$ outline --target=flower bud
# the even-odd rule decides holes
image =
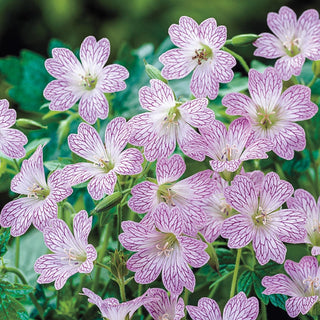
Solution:
[[[120,203],[122,199],[122,193],[118,191],[119,192],[114,192],[113,194],[106,197],[101,201],[98,204],[95,208],[94,211],[97,213],[104,212],[102,211],[107,211],[114,207]]]
[[[231,44],[235,46],[243,46],[251,44],[253,42],[259,38],[259,36],[255,34],[242,34],[240,35],[234,36],[231,40]]]
[[[145,66],[145,70],[148,76],[152,79],[157,79],[162,81],[167,84],[169,82],[164,78],[163,77],[162,78],[161,71],[152,65],[147,63],[145,59],[144,61]]]
[[[316,60],[318,61],[313,61],[312,66],[312,70],[314,74],[317,78],[320,78],[320,60]]]
[[[41,124],[40,123],[30,119],[20,118],[21,119],[17,119],[15,124],[19,127],[23,129],[32,130],[47,129],[47,126],[45,126]]]
[[[118,279],[122,279],[126,277],[129,272],[126,266],[127,258],[122,251],[114,250],[116,251],[112,254],[111,255],[111,263],[110,267],[112,274]]]

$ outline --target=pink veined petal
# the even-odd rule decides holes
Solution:
[[[258,39],[252,44],[258,48],[254,51],[254,56],[260,56],[265,57],[271,59],[275,59],[280,57],[284,55],[285,54],[284,50],[283,45],[279,39],[272,34],[268,33],[262,33]]]
[[[105,147],[97,131],[91,126],[85,123],[81,123],[78,128],[78,134],[70,134],[68,137],[68,142],[70,150],[78,155],[83,158],[92,162],[97,163],[100,159],[107,160],[107,157]]]
[[[251,216],[258,208],[258,198],[257,194],[256,189],[253,183],[248,177],[244,176],[237,175],[232,182],[231,187],[227,187],[224,194],[227,202],[230,203],[233,208],[240,212]]]
[[[226,113],[230,115],[238,115],[247,117],[249,115],[249,111],[255,109],[255,107],[253,101],[247,96],[241,93],[228,93],[222,100],[222,104],[227,107]]]
[[[270,276],[265,276],[262,280],[261,284],[266,288],[263,292],[263,294],[269,295],[274,294],[283,294],[291,296],[294,296],[299,295],[299,289],[293,281],[287,276],[283,274],[276,274],[278,275]]]
[[[244,161],[254,159],[263,159],[268,158],[268,155],[265,153],[268,152],[273,149],[273,144],[270,140],[264,139],[258,139],[248,145],[240,157],[241,161]]]
[[[94,176],[90,181],[87,187],[90,195],[94,200],[100,200],[105,194],[110,195],[114,193],[114,189],[117,179],[116,173],[112,170],[107,173]]]
[[[279,176],[275,172],[270,172],[265,176],[264,180],[260,194],[260,200],[259,204],[262,208],[268,212],[271,212],[277,209],[293,194],[294,190],[292,186],[288,181],[280,180]]]
[[[285,6],[284,6],[279,9],[279,14],[272,12],[268,13],[267,19],[267,23],[269,27],[276,36],[284,42],[287,41],[286,35],[289,39],[294,35],[294,33],[297,21],[297,18],[295,12],[291,9]]]
[[[171,107],[175,107],[175,100],[173,92],[171,88],[162,81],[155,79],[150,80],[151,87],[146,86],[142,87],[139,91],[139,100],[142,107],[143,108],[149,111],[155,111],[163,106]]]
[[[305,61],[305,57],[301,54],[299,54],[293,57],[285,56],[284,56],[277,60],[274,67],[278,72],[281,76],[284,81],[286,81],[290,79],[292,75],[296,76],[300,75],[302,67]]]
[[[84,182],[88,180],[96,175],[100,175],[104,172],[102,168],[91,163],[77,163],[79,164],[74,164],[68,165],[63,168],[62,177],[62,181],[60,182],[64,181],[67,186],[71,186],[79,184]]]
[[[317,105],[310,101],[311,94],[311,90],[307,87],[302,85],[295,85],[288,88],[281,96],[279,100],[279,106],[284,109],[286,120],[291,121],[297,121],[306,120],[311,118],[317,113],[318,109]]]
[[[12,201],[8,203],[2,208],[0,218],[0,223],[2,227],[6,228],[11,227],[11,235],[15,237],[24,234],[30,226],[32,222],[33,212],[33,207],[38,204],[36,199],[30,198],[25,197],[23,198],[19,198]]]
[[[105,133],[105,148],[108,154],[112,158],[109,160],[116,160],[122,150],[124,149],[128,142],[131,132],[131,128],[126,121],[126,119],[122,117],[117,117],[110,121],[106,128]]]
[[[156,174],[158,185],[162,185],[161,184],[173,182],[177,180],[182,176],[186,169],[186,167],[185,163],[183,159],[180,155],[175,154],[168,158],[162,158],[157,161],[156,170]]]
[[[205,40],[207,45],[208,45],[212,48],[219,49],[224,45],[227,38],[227,30],[225,26],[217,26],[216,20],[213,18],[208,18],[201,23],[199,27],[199,38]]]
[[[82,93],[74,91],[70,85],[69,81],[60,79],[58,80],[54,80],[49,83],[45,88],[43,94],[46,99],[50,101],[49,108],[50,110],[59,111],[64,111],[70,108],[78,101]]]
[[[244,292],[240,292],[229,300],[226,305],[223,312],[223,319],[234,320],[253,320],[257,319],[259,312],[259,303],[257,297],[252,297],[248,299],[247,298]]]
[[[153,318],[156,319],[160,317],[165,313],[169,314],[169,311],[171,307],[168,297],[168,295],[166,291],[162,289],[154,288],[148,288],[147,293],[148,297],[154,298],[144,304],[144,306]]]
[[[109,105],[107,100],[104,94],[100,90],[95,89],[87,93],[81,97],[79,104],[79,113],[82,118],[90,124],[94,124],[97,120],[97,118],[106,119],[108,115],[109,109]]]
[[[149,211],[157,204],[158,204],[157,195],[158,185],[148,181],[144,181],[136,185],[132,188],[131,192],[133,196],[129,199],[128,204],[129,208],[134,211],[138,213],[145,213]]]
[[[153,215],[156,227],[162,232],[165,233],[172,233],[176,235],[180,235],[183,231],[183,221],[181,218],[181,214],[179,209],[174,207],[173,208],[169,208],[167,204],[163,202],[161,202],[157,207]]]
[[[238,154],[239,158],[241,154],[249,137],[251,130],[251,126],[249,122],[246,118],[241,117],[232,121],[228,129],[228,132],[226,138],[226,143],[230,145],[229,146],[233,147],[234,145],[235,150]]]
[[[192,126],[197,127],[199,127],[209,125],[214,118],[215,117],[214,113],[211,109],[207,108],[208,101],[205,97],[201,99],[197,99],[191,100],[178,107],[179,110],[182,118],[188,123]]]
[[[9,109],[9,104],[8,100],[4,99],[0,99],[0,127],[1,129],[6,128],[8,128],[14,125],[16,121],[16,111],[13,109]]]
[[[303,151],[306,145],[305,132],[303,128],[297,124],[289,122],[285,124],[285,127],[278,131],[275,135],[272,140],[273,144],[273,151],[279,156],[287,160],[291,160],[294,155],[294,151]]]
[[[94,264],[93,266],[93,261],[96,260],[97,256],[97,254],[96,250],[93,245],[90,244],[86,246],[86,253],[87,257],[86,261],[81,264],[78,270],[81,273],[89,273],[93,270]]]
[[[97,86],[104,92],[111,93],[121,91],[125,89],[126,89],[126,83],[123,81],[129,77],[129,73],[127,69],[124,67],[120,65],[116,64],[112,64],[104,67],[98,79]]]
[[[190,57],[186,55],[183,49],[171,49],[164,53],[159,57],[159,61],[164,65],[163,69],[161,71],[161,75],[165,78],[169,80],[174,79],[180,79],[186,77],[197,65],[196,61],[191,59]]]
[[[254,237],[254,226],[251,217],[247,215],[243,214],[238,214],[227,219],[223,222],[221,232],[221,236],[228,239],[228,246],[231,248],[240,248],[244,247],[250,243]]]
[[[279,264],[281,264],[284,262],[287,249],[274,233],[273,231],[263,227],[261,227],[256,229],[256,232],[252,242],[254,251],[255,251],[257,260],[261,265],[265,264],[271,259]]]
[[[44,229],[48,224],[51,219],[53,219],[57,218],[58,212],[58,208],[57,203],[48,196],[45,200],[40,201],[39,200],[37,205],[33,207],[33,223],[35,227],[41,231],[45,230]]]
[[[0,142],[0,151],[4,153],[7,156],[11,158],[18,159],[24,157],[26,153],[24,147],[23,147],[28,141],[27,137],[21,132],[19,130],[6,128],[4,129],[0,128],[1,141]]]
[[[91,69],[89,68],[94,65],[98,69],[97,72],[101,70],[107,61],[110,53],[110,43],[107,38],[103,38],[96,42],[95,36],[88,36],[82,41],[80,49],[80,58],[84,68],[86,72]]]
[[[130,149],[127,149],[121,153],[118,160],[115,164],[114,171],[119,174],[124,175],[134,175],[140,173],[142,170],[142,166],[141,164],[143,163],[144,159],[141,153],[138,149],[132,148],[128,148]]]
[[[281,95],[282,87],[282,81],[278,73],[273,68],[269,67],[262,74],[252,68],[249,72],[249,83],[248,87],[252,99],[257,105],[261,107],[266,111],[272,111],[276,106]]]
[[[310,297],[295,297],[289,298],[286,302],[286,308],[287,312],[290,317],[294,318],[298,316],[301,311],[302,314],[306,314],[318,300],[320,298],[317,296],[312,296]]]
[[[201,298],[198,302],[198,306],[187,305],[186,308],[192,320],[205,320],[203,319],[212,320],[222,320],[220,309],[217,303],[213,300],[209,298],[203,297],[205,298]]]
[[[82,210],[74,217],[73,222],[73,226],[74,234],[76,242],[80,243],[84,249],[88,244],[88,237],[91,230],[92,224],[92,217],[88,217],[88,213],[84,210]]]
[[[199,27],[195,20],[191,18],[186,16],[182,16],[179,20],[179,25],[175,24],[171,25],[169,28],[168,32],[170,36],[171,41],[177,46],[180,47],[187,47],[199,39]]]
[[[297,28],[297,33],[301,36],[306,36],[307,34],[314,33],[319,34],[320,32],[319,15],[318,11],[313,9],[309,9],[309,10],[304,11],[300,17],[299,17],[296,28]]]
[[[213,100],[217,97],[219,89],[219,84],[218,80],[215,76],[212,67],[211,63],[208,61],[197,66],[193,73],[191,80],[190,87],[191,91],[196,98],[203,98],[207,96],[209,99]]]
[[[56,170],[48,176],[48,186],[50,190],[50,198],[54,200],[55,202],[59,202],[63,200],[72,194],[73,191],[72,188],[65,184],[68,182],[64,179],[64,174],[62,170]]]
[[[281,209],[283,210],[276,211],[270,215],[270,223],[277,232],[278,237],[281,241],[285,242],[294,243],[298,243],[305,242],[305,237],[306,239],[307,234],[305,226],[306,220],[306,214],[292,209]]]
[[[233,78],[234,74],[231,68],[235,66],[236,65],[236,61],[234,57],[230,54],[224,51],[220,50],[219,51],[215,53],[214,59],[212,62],[212,66],[214,75],[218,81],[222,83],[226,83],[230,82]]]
[[[39,145],[35,152],[33,154],[28,160],[24,160],[22,164],[20,172],[12,179],[11,184],[11,191],[21,194],[28,195],[30,191],[34,186],[34,184],[39,184],[42,188],[47,186],[44,173],[42,145]]]
[[[320,247],[318,246],[313,246],[311,250],[311,254],[314,256],[316,256],[320,255]]]

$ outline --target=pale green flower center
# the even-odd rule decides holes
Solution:
[[[49,195],[50,191],[48,188],[45,188],[40,185],[36,183],[35,182],[32,186],[27,189],[28,191],[28,198],[44,199]]]
[[[259,107],[257,111],[257,122],[266,130],[270,128],[277,122],[278,118],[276,110],[271,110],[273,111],[266,110],[260,107]]]
[[[220,208],[221,215],[225,218],[226,218],[230,217],[232,212],[232,208],[230,204],[226,203],[226,201],[225,200],[221,200],[220,205],[221,210]]]
[[[66,249],[65,247],[64,251],[66,256],[61,258],[61,260],[68,260],[68,264],[71,265],[73,261],[74,262],[78,262],[82,263],[86,261],[87,257],[86,252],[84,252],[84,251],[80,253],[78,252],[72,248]]]
[[[293,57],[300,53],[301,49],[300,48],[301,40],[298,38],[293,38],[293,39],[286,41],[283,44],[285,51],[290,57]]]
[[[257,211],[252,217],[253,221],[255,225],[266,225],[267,223],[267,222],[271,220],[271,218],[268,214],[266,210],[259,206],[258,210]]]
[[[222,150],[221,161],[229,161],[237,158],[237,155],[239,151],[235,145],[232,145],[226,144],[224,149]]]
[[[97,159],[95,163],[93,164],[101,168],[107,173],[114,168],[114,164],[112,162],[105,158],[98,158],[97,156]]]
[[[164,202],[168,205],[168,206],[173,207],[176,205],[175,200],[175,198],[177,194],[170,188],[175,184],[167,183],[159,186],[157,194],[158,198],[159,201]]]
[[[168,113],[167,114],[163,119],[162,124],[163,124],[163,128],[168,129],[172,127],[173,126],[178,126],[178,121],[181,117],[180,112],[178,109],[178,107],[182,104],[177,102],[175,106],[169,109]]]
[[[156,248],[158,251],[157,255],[160,256],[162,256],[169,257],[174,249],[174,245],[176,244],[177,240],[175,235],[171,233],[169,233],[162,241],[157,244],[156,243]]]
[[[212,50],[209,46],[202,44],[201,45],[202,47],[198,49],[195,50],[195,55],[193,56],[192,57],[193,60],[197,60],[198,65],[200,65],[205,61],[206,61],[213,56],[213,54]]]
[[[97,81],[97,77],[94,77],[90,72],[85,75],[86,76],[81,75],[81,84],[84,88],[88,90],[92,90],[96,87]]]

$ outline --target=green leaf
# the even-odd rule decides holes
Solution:
[[[7,245],[10,238],[10,229],[8,228],[1,228],[0,231],[0,257],[4,255],[7,251]]]
[[[19,58],[12,57],[8,57],[0,59],[0,73],[4,75],[5,80],[13,87],[9,91],[9,96],[19,104],[21,109],[28,111],[39,112],[45,112],[40,110],[40,106],[47,102],[43,96],[43,91],[45,87],[52,79],[46,70],[44,64],[45,58],[29,50],[21,50]]]
[[[7,281],[1,281],[0,283],[0,287],[6,294],[11,296],[15,298],[22,298],[26,295],[34,291],[34,288],[28,285],[21,284],[19,283],[15,283],[13,284]]]
[[[251,289],[253,282],[252,272],[251,270],[247,270],[241,274],[238,281],[238,285],[237,290],[238,292],[242,291],[248,296],[251,290]]]
[[[269,300],[269,296],[267,295],[262,294],[262,293],[265,289],[265,288],[261,283],[261,279],[257,274],[253,272],[252,275],[253,282],[254,288],[256,295],[264,304],[268,304]]]
[[[73,164],[73,162],[71,158],[60,158],[57,160],[53,160],[44,162],[44,166],[50,171],[53,171],[59,169],[63,169],[66,165],[71,164]]]
[[[270,302],[276,307],[278,307],[284,310],[286,310],[285,303],[288,298],[286,295],[278,294],[271,294],[273,295],[269,295]]]

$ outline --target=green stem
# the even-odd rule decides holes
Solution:
[[[19,268],[20,254],[20,236],[17,236],[15,239],[15,267],[18,268]]]
[[[231,283],[230,298],[232,298],[234,296],[236,287],[237,279],[240,263],[241,258],[241,254],[242,248],[239,248],[237,251],[237,253],[235,267],[233,275],[232,284]]]
[[[311,80],[307,86],[310,88],[312,87],[315,82],[316,82],[318,77],[315,75],[314,75],[312,80]]]
[[[184,297],[183,298],[185,306],[186,305],[188,305],[189,293],[190,293],[189,290],[188,291],[185,287],[184,293]]]
[[[261,300],[261,308],[262,320],[267,320],[267,313],[266,306]]]
[[[126,300],[125,290],[125,286],[123,277],[119,279],[118,283],[120,291],[120,295],[122,302],[125,302]]]
[[[14,274],[19,277],[19,278],[23,284],[28,285],[28,283],[25,278],[23,274],[16,268],[11,267],[7,267],[3,266],[2,269],[5,272],[13,273]],[[33,293],[29,293],[29,296],[32,302],[36,308],[38,312],[41,319],[44,320],[45,320],[44,313],[44,311],[42,307],[38,302],[34,294]]]
[[[117,207],[117,235],[119,236],[121,232],[122,213],[122,207],[123,206],[119,205]],[[119,240],[117,246],[118,251],[120,251],[120,248],[121,244]]]
[[[95,261],[94,263],[95,265],[105,269],[109,271],[111,274],[111,269],[107,266],[99,262]]]
[[[215,282],[215,284],[211,290],[209,296],[207,297],[211,298],[213,297],[215,292],[218,287],[218,284],[227,278],[235,272],[233,271],[232,271],[228,273],[220,278],[220,279]]]
[[[17,170],[17,172],[20,172],[20,167],[16,159],[13,159],[15,166],[15,167]]]
[[[236,58],[245,70],[248,73],[250,69],[248,65],[245,61],[242,56],[241,56],[228,48],[224,47],[222,47],[222,51],[223,50],[229,53],[235,58]]]

